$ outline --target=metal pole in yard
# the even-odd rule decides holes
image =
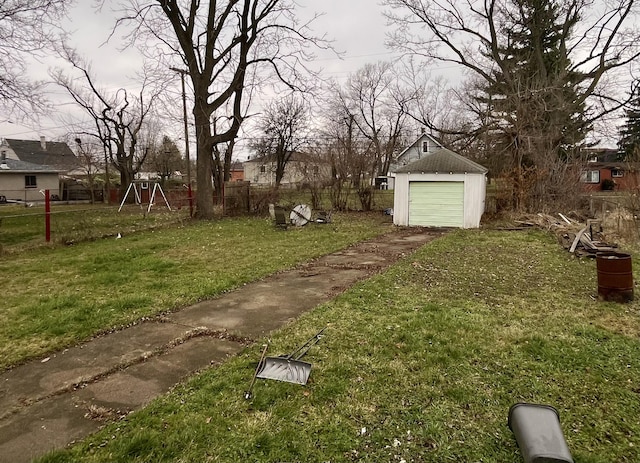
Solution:
[[[50,242],[51,236],[50,215],[51,217],[50,198],[50,190],[46,189],[45,192],[45,233],[46,243]]]
[[[193,217],[193,203],[191,179],[191,172],[190,157],[188,133],[188,124],[186,100],[185,81],[185,76],[189,71],[172,67],[169,70],[179,73],[181,77],[182,92],[183,110],[184,129],[185,149],[185,154],[187,162],[187,172],[188,194],[190,213],[190,217]]]

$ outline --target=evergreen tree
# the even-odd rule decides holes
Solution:
[[[561,4],[553,0],[510,0],[502,13],[499,31],[504,38],[496,49],[486,49],[484,56],[495,62],[491,76],[478,86],[479,93],[476,99],[484,109],[485,126],[490,152],[500,159],[493,159],[492,164],[501,170],[513,172],[515,187],[514,206],[518,208],[528,207],[525,203],[531,195],[558,194],[557,189],[567,182],[557,164],[567,162],[583,141],[590,127],[584,118],[585,106],[580,102],[578,85],[584,77],[573,69],[565,45],[579,19],[577,15],[567,15]],[[525,170],[537,177],[528,181],[524,180]]]
[[[640,160],[640,80],[635,84],[634,96],[630,103],[630,107],[625,110],[626,121],[619,131],[620,138],[618,144],[619,149],[618,154],[619,159],[625,161],[636,161]]]
[[[161,143],[151,149],[145,163],[145,169],[156,172],[161,177],[161,184],[164,186],[167,180],[170,179],[173,173],[184,169],[184,161],[179,149],[174,141],[166,135],[164,135]]]

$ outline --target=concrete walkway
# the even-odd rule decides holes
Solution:
[[[61,448],[98,430],[105,422],[116,419],[142,407],[194,372],[224,362],[229,356],[237,354],[254,341],[294,320],[301,314],[336,296],[357,282],[379,272],[441,234],[437,231],[418,229],[399,230],[301,265],[292,270],[276,274],[216,298],[186,308],[170,315],[97,338],[86,343],[54,354],[46,359],[29,363],[0,374],[0,462],[15,463],[27,462],[53,449]]]

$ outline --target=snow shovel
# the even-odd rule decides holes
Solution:
[[[325,327],[290,354],[286,356],[276,357],[265,357],[262,368],[255,377],[263,379],[269,379],[297,384],[304,385],[308,382],[312,364],[300,360],[308,351],[309,349],[319,341]]]
[[[258,373],[262,367],[263,365],[268,346],[268,344],[265,344],[262,353],[261,358],[256,368],[256,370],[253,377],[248,390],[244,393],[244,396],[245,400],[250,400],[252,397],[252,392]]]

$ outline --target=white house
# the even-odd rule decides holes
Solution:
[[[390,166],[389,172],[385,180],[388,189],[394,189],[395,177],[394,173],[399,169],[415,161],[420,159],[436,150],[443,148],[442,144],[431,135],[423,133],[411,144],[404,149],[394,160]]]
[[[281,186],[288,187],[298,186],[306,182],[314,182],[323,181],[330,178],[330,166],[323,160],[307,154],[298,152],[293,152],[285,167],[284,175],[281,181]],[[272,155],[267,155],[254,158],[244,162],[244,180],[248,181],[257,186],[274,186],[276,174],[276,161]]]
[[[488,169],[456,153],[444,148],[439,148],[426,153],[419,149],[419,158],[395,170],[394,207],[394,224],[402,226],[477,228],[484,212],[486,192],[486,176]]]
[[[6,158],[6,154],[3,150],[0,154],[0,195],[5,200],[15,200],[28,202],[43,200],[45,196],[40,192],[43,190],[50,190],[50,195],[59,195],[60,184],[59,179],[59,171],[52,167],[33,164],[17,160]]]
[[[63,190],[60,175],[69,175],[81,171],[81,163],[65,142],[48,142],[43,136],[39,140],[3,139],[0,143],[0,194],[8,199],[31,201],[44,199],[39,190],[50,190],[51,195],[56,195],[61,198]]]

